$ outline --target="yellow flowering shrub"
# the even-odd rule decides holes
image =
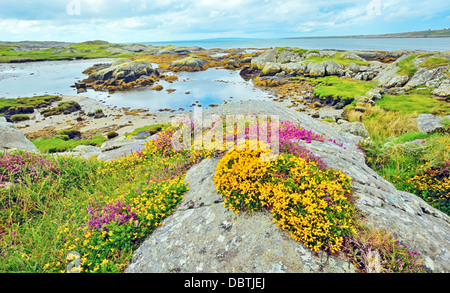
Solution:
[[[270,151],[261,149],[255,150],[239,150],[235,149],[228,153],[222,158],[217,167],[214,182],[218,191],[224,198],[224,205],[237,213],[244,211],[254,212],[263,208],[270,209],[278,226],[289,233],[293,239],[303,242],[305,246],[314,251],[323,250],[333,253],[342,250],[344,237],[356,234],[356,229],[354,224],[355,210],[350,200],[351,194],[351,181],[349,177],[340,171],[320,168],[317,163],[311,162],[304,158],[288,154],[281,154],[276,161],[261,161],[261,155]]]

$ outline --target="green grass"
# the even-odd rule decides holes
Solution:
[[[446,115],[450,114],[450,108],[448,103],[441,101],[436,99],[431,96],[426,89],[420,89],[415,91],[401,95],[392,96],[390,95],[383,95],[382,99],[376,101],[376,105],[380,106],[381,108],[396,111],[403,115],[406,114],[425,114],[425,113],[437,115]]]
[[[52,116],[56,115],[67,114],[81,109],[80,105],[75,101],[70,101],[66,102],[62,102],[58,104],[58,106],[50,109],[46,109],[40,113],[46,117]]]
[[[0,114],[9,114],[11,115],[18,114],[18,112],[27,113],[33,113],[34,109],[50,106],[53,102],[62,100],[62,98],[58,96],[45,95],[43,96],[27,97],[12,99],[0,99]]]
[[[412,77],[416,72],[418,68],[414,65],[413,61],[418,55],[416,54],[414,54],[397,63],[396,64],[397,67],[399,67],[399,71],[397,73],[401,75],[406,75],[404,76]]]
[[[426,60],[422,62],[420,66],[428,69],[432,69],[441,66],[450,65],[450,59],[448,59],[440,57],[431,57]]]
[[[333,99],[348,100],[354,99],[355,96],[364,96],[366,93],[368,91],[376,85],[374,82],[363,81],[352,79],[345,78],[341,78],[334,76],[329,76],[325,77],[316,78],[319,83],[314,90],[314,94],[316,97],[325,98],[332,97]]]
[[[150,133],[151,135],[155,134],[160,131],[165,129],[170,125],[168,124],[153,124],[155,125],[150,125],[135,129],[135,130],[129,133],[125,133],[125,135],[126,137],[135,136],[140,132],[142,131],[146,131]]]
[[[336,53],[335,55],[331,56],[322,56],[324,57],[316,56],[310,57],[301,61],[306,63],[308,62],[321,63],[325,61],[333,61],[340,64],[344,66],[348,66],[350,63],[354,63],[358,65],[365,66],[367,66],[371,64],[370,62],[354,59],[350,59],[346,58],[341,54],[343,53]],[[312,51],[307,52],[311,54]]]
[[[36,140],[32,140],[32,142],[41,152],[46,153],[66,152],[71,150],[80,145],[86,145],[99,146],[109,139],[102,136],[96,136],[91,140],[65,140],[61,138],[41,138]]]
[[[30,120],[30,117],[28,115],[22,114],[17,114],[12,116],[11,115],[10,120],[13,122],[17,122]]]
[[[56,47],[37,51],[14,51],[12,47],[8,46],[0,46],[0,63],[2,63],[36,61],[42,61],[46,60],[50,61],[55,60],[82,59],[109,58],[116,57],[120,58],[125,57],[130,57],[140,55],[146,55],[142,53],[134,53],[114,54],[106,50],[110,47],[114,47],[117,45],[105,44],[101,42],[93,42],[87,42],[69,45],[63,48],[66,50],[59,53],[55,52]],[[69,49],[77,50],[74,52],[67,51]]]

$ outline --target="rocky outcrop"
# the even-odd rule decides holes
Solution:
[[[422,114],[418,116],[417,121],[417,126],[420,132],[427,134],[432,134],[430,133],[438,132],[443,130],[443,125],[439,122],[441,122],[445,119],[441,117],[435,117],[434,115],[430,114]]]
[[[121,79],[125,80],[127,82],[133,81],[143,76],[149,76],[156,73],[152,66],[151,62],[144,60],[139,60],[133,61],[126,59],[118,59],[108,66],[103,65],[105,68],[99,70],[98,71],[99,67],[95,68],[89,72],[89,78],[97,80],[104,81],[112,79],[116,80]]]
[[[19,150],[23,150],[28,152],[37,153],[39,152],[35,145],[28,140],[25,136],[23,132],[19,130],[12,124],[7,122],[4,118],[0,117],[0,152],[14,149]]]
[[[221,198],[214,189],[213,178],[218,159],[208,159],[190,170],[186,177],[190,187],[183,201],[173,215],[165,219],[163,223],[136,252],[126,272],[202,272],[206,273],[221,272],[253,272],[257,273],[278,272],[351,272],[356,271],[350,262],[337,256],[332,256],[328,259],[320,253],[316,256],[300,243],[295,241],[273,223],[270,214],[263,212],[235,214],[223,207]],[[251,114],[276,115],[282,120],[289,120],[337,142],[313,142],[309,144],[298,142],[324,160],[328,166],[346,172],[351,177],[357,208],[366,214],[369,226],[386,229],[392,232],[397,238],[422,254],[427,269],[436,272],[450,272],[450,217],[433,208],[415,195],[397,190],[393,185],[382,178],[365,164],[364,154],[358,149],[356,143],[362,138],[332,128],[306,115],[284,107],[277,103],[257,101],[228,104],[205,111],[203,122],[204,128],[211,125],[210,115],[247,115]]]
[[[171,63],[169,69],[175,71],[199,71],[204,70],[204,67],[208,62],[202,59],[201,59],[194,55],[175,61]]]

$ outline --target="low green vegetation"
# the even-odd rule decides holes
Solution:
[[[99,41],[92,41],[88,42],[73,44],[60,48],[50,48],[41,50],[21,51],[15,51],[13,46],[0,46],[0,63],[21,62],[33,61],[56,60],[83,59],[105,58],[118,57],[130,57],[138,55],[144,55],[141,53],[129,53],[115,54],[109,51],[108,48],[113,48],[117,45]]]
[[[413,54],[402,60],[397,63],[396,64],[397,67],[399,67],[399,71],[397,73],[401,75],[405,75],[406,76],[411,77],[415,74],[418,69],[414,64],[413,61],[418,55],[417,54]]]
[[[45,117],[46,117],[64,114],[69,114],[76,111],[81,110],[81,106],[75,101],[69,101],[67,102],[63,102],[59,103],[57,107],[52,108],[44,110],[40,113]]]
[[[28,115],[22,114],[17,114],[10,117],[11,122],[18,122],[30,120],[30,117]]]
[[[374,230],[364,225],[364,217],[353,205],[351,179],[343,172],[327,168],[320,157],[315,156],[293,140],[325,142],[325,138],[286,120],[280,124],[280,149],[282,153],[276,162],[258,160],[263,151],[236,150],[226,153],[204,149],[200,151],[184,150],[179,152],[173,148],[172,141],[175,128],[170,128],[160,133],[156,139],[147,143],[143,150],[120,159],[108,162],[63,156],[34,155],[23,152],[0,153],[0,183],[11,183],[9,188],[0,188],[0,272],[24,272],[47,273],[72,271],[87,273],[123,272],[131,259],[135,250],[161,225],[166,217],[171,215],[189,188],[184,180],[187,170],[204,159],[214,157],[221,158],[214,179],[231,210],[257,210],[255,205],[270,205],[275,219],[281,228],[289,231],[292,238],[303,243],[313,251],[342,251],[346,255],[350,255],[357,268],[364,270],[369,262],[360,256],[370,250],[380,252],[382,264],[380,272],[423,272],[421,256],[381,230]],[[291,230],[292,225],[305,225],[305,229]],[[75,257],[80,261],[79,266],[70,267]],[[260,197],[254,197],[255,190],[260,193]],[[238,184],[245,179],[250,184]],[[219,180],[222,176],[231,180]],[[229,135],[237,136],[236,130]],[[296,221],[301,216],[305,221]],[[229,186],[240,192],[235,193]],[[268,184],[258,184],[259,180]]]
[[[167,129],[165,128],[169,127],[169,124],[153,124],[155,125],[150,125],[138,128],[133,131],[129,133],[125,133],[125,136],[128,137],[136,136],[139,132],[144,131],[148,132],[151,135],[153,135],[161,131]]]
[[[63,100],[60,96],[43,95],[45,96],[26,97],[11,99],[0,99],[0,114],[10,115],[21,114],[29,114],[33,113],[35,109],[41,108],[49,106],[54,102]]]
[[[343,53],[336,53],[335,55],[331,56],[312,56],[308,58],[303,60],[303,62],[309,62],[320,63],[326,61],[333,61],[340,64],[344,66],[348,66],[350,63],[354,63],[361,66],[365,66],[370,65],[370,62],[365,61],[361,60],[345,58],[346,57],[341,54]],[[312,53],[312,51],[308,51],[308,53]],[[319,53],[318,50],[317,53]]]
[[[336,76],[328,76],[324,77],[320,77],[316,79],[317,85],[314,90],[314,96],[325,99],[331,97],[334,99],[347,100],[351,100],[355,98],[355,96],[361,96],[365,95],[365,93],[376,85],[374,82],[370,82],[347,78],[340,78]]]
[[[428,69],[432,69],[441,66],[450,65],[450,59],[439,57],[431,57],[422,62],[420,66]]]
[[[383,98],[377,101],[376,100],[376,104],[382,108],[398,112],[403,115],[404,114],[423,114],[446,115],[450,114],[450,107],[448,103],[439,100],[432,97],[431,92],[427,89],[420,89],[413,91],[400,95],[383,95]]]
[[[59,135],[53,138],[42,138],[31,141],[41,152],[45,153],[49,153],[66,152],[72,150],[76,147],[80,145],[84,145],[101,146],[104,142],[108,140],[108,139],[102,136],[95,136],[92,140],[76,139],[71,139],[69,134],[60,133]]]
[[[450,162],[450,120],[446,119],[441,123],[444,127],[444,131],[431,134],[425,134],[418,131],[416,119],[418,115],[426,113],[443,116],[450,114],[448,103],[443,102],[432,97],[430,90],[426,88],[417,88],[400,95],[383,95],[382,99],[376,101],[376,105],[368,108],[362,113],[349,107],[344,112],[350,122],[363,122],[371,137],[371,141],[367,141],[360,144],[361,149],[365,151],[367,164],[385,179],[394,184],[397,189],[413,193],[421,197],[432,206],[450,215],[450,203],[448,197],[450,190],[449,170]]]

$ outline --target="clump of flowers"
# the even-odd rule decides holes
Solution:
[[[355,266],[364,272],[373,273],[425,273],[426,271],[422,264],[423,260],[418,251],[412,249],[398,240],[390,233],[384,230],[360,226],[358,229],[358,234],[346,239],[344,250],[353,262]]]
[[[94,203],[94,207],[88,205],[88,213],[91,217],[88,223],[89,229],[95,229],[99,231],[105,231],[109,229],[108,226],[111,224],[116,224],[120,225],[137,220],[137,216],[134,212],[130,212],[130,205],[127,206],[119,200],[115,203],[109,203],[103,206]]]
[[[253,150],[234,150],[226,154],[219,162],[214,179],[218,192],[224,196],[224,205],[235,212],[246,211],[252,212],[265,208],[269,208],[274,216],[274,221],[284,230],[288,231],[295,240],[303,242],[305,246],[314,251],[323,250],[334,253],[342,249],[344,238],[356,233],[353,221],[355,211],[350,201],[351,193],[351,182],[349,177],[342,172],[329,169],[323,169],[317,164],[304,158],[288,154],[281,154],[276,161],[263,161],[260,156],[271,151],[261,149]]]
[[[410,186],[408,191],[420,196],[426,200],[429,204],[445,213],[450,215],[450,200],[449,196],[450,192],[450,180],[449,173],[450,161],[448,161],[439,166],[432,167],[409,179],[405,182]]]
[[[4,153],[0,153],[0,183],[11,182],[16,182],[22,180],[26,177],[31,179],[33,181],[39,180],[44,177],[53,174],[60,175],[60,170],[57,163],[53,160],[40,157],[40,156],[24,152],[18,152],[10,153],[6,152]]]

